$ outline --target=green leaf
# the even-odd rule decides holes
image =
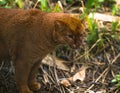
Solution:
[[[61,12],[62,11],[59,6],[58,4],[58,2],[54,8],[53,12]]]
[[[18,3],[19,8],[23,8],[23,1],[21,0],[16,0],[17,5]]]
[[[44,11],[48,9],[47,0],[40,0],[41,8],[42,11]]]
[[[115,79],[112,80],[113,84],[114,83],[118,81]]]
[[[90,9],[93,5],[95,5],[96,0],[88,0],[86,5],[86,9]]]
[[[71,3],[74,1],[72,0],[66,0]]]
[[[118,22],[112,22],[112,30],[113,32],[116,31],[119,25]]]
[[[120,88],[120,83],[119,83],[115,85],[118,86],[116,87]]]
[[[8,8],[8,9],[12,8],[12,6],[6,5],[2,7],[4,8]]]
[[[98,2],[102,3],[103,2],[105,1],[103,0],[98,0]]]
[[[0,5],[3,5],[7,3],[6,0],[0,0]]]

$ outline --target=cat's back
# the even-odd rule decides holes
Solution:
[[[10,9],[0,8],[0,24],[5,24],[5,22],[7,22],[14,16],[22,10],[18,9],[20,10],[14,9]]]
[[[5,26],[5,29],[7,25],[11,25],[10,26],[13,24],[17,26],[17,25],[21,23],[21,24],[25,24],[23,23],[26,22],[28,23],[30,20],[30,22],[35,20],[31,18],[35,17],[34,18],[36,17],[37,18],[39,14],[42,18],[42,14],[43,15],[45,14],[39,10],[35,9],[24,10],[22,9],[8,9],[0,8],[0,30],[2,27],[2,30]]]
[[[21,9],[8,9],[0,8],[0,43],[2,39],[3,41],[4,39],[5,44],[6,42],[8,43],[12,43],[10,44],[14,45],[16,44],[11,42],[18,41],[19,41],[23,39],[24,36],[25,38],[27,34],[28,37],[31,28],[35,26],[33,25],[35,25],[37,21],[41,21],[42,20],[42,16],[46,13],[41,12],[40,10],[34,9],[25,10]]]

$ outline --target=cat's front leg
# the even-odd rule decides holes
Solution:
[[[40,66],[41,60],[39,60],[36,62],[35,63],[32,68],[30,73],[28,83],[31,90],[35,91],[39,89],[40,89],[41,85],[40,87],[40,83],[38,83],[36,79],[38,70]]]
[[[19,93],[34,93],[29,89],[28,85],[23,85],[19,86]]]
[[[17,59],[15,62],[15,77],[17,85],[17,87],[19,91],[19,93],[33,93],[29,88],[28,83],[28,79],[30,72],[30,71],[32,67],[32,65],[24,59],[24,61],[21,57],[21,59]]]

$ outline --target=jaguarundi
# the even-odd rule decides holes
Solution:
[[[40,84],[36,81],[36,74],[37,72],[42,59],[49,53],[55,49],[58,45],[63,44],[67,44],[73,48],[79,48],[82,42],[85,32],[85,28],[83,22],[70,14],[64,13],[51,13],[41,12],[40,10],[34,9],[25,10],[19,9],[6,9],[0,8],[0,60],[5,60],[3,59],[9,58],[13,61],[15,69],[15,78],[17,86],[19,93],[32,93],[40,88]]]

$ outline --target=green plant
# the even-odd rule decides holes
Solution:
[[[113,80],[112,81],[113,83],[117,83],[115,85],[119,90],[120,88],[120,74],[117,74]]]
[[[96,43],[96,45],[95,46],[97,46],[98,48],[103,48],[104,47],[104,42],[105,40],[104,40],[104,33],[105,31],[104,30],[103,31],[101,31],[101,33],[98,32],[98,25],[97,22],[93,18],[89,18],[89,17],[87,18],[87,23],[88,23],[88,30],[89,30],[88,36],[87,36],[87,42],[88,44],[92,45],[92,44],[95,44]],[[96,42],[98,42],[97,44]],[[94,15],[93,15],[94,16]],[[99,41],[99,42],[98,41]]]
[[[117,22],[112,22],[112,31],[114,32],[118,29],[119,25],[120,24],[116,21]]]
[[[3,5],[7,3],[6,0],[0,0],[0,5]]]
[[[40,0],[40,7],[42,11],[45,11],[50,12],[51,11],[51,7],[50,9],[48,5],[48,0]]]
[[[53,7],[53,12],[62,12],[62,10],[60,8],[58,3],[57,2],[54,8]]]
[[[56,5],[53,7],[50,5],[47,4],[49,3],[48,0],[40,0],[40,9],[43,11],[50,12],[54,11],[52,12],[61,12],[62,11],[59,6],[57,2]]]
[[[23,8],[23,1],[21,0],[0,0],[0,7],[7,8],[12,8],[16,6],[17,4],[19,8]]]
[[[114,5],[113,4],[112,11],[112,15],[117,15],[115,14],[119,13],[120,9],[120,6]]]
[[[91,9],[93,7],[94,7],[96,11],[97,8],[100,8],[102,2],[103,4],[104,0],[87,0],[86,7],[86,8],[88,12],[90,8]]]
[[[86,7],[84,14],[84,16],[85,16],[87,20],[86,20],[88,25],[88,29],[90,32],[88,34],[87,39],[87,43],[90,44],[94,44],[98,39],[98,26],[94,19],[92,18],[90,18],[88,17],[89,11],[92,7],[95,7],[95,12],[96,10],[100,5],[100,2],[104,2],[104,0],[87,0]],[[94,18],[94,13],[93,16]]]
[[[89,33],[87,37],[87,41],[90,45],[91,42],[92,44],[96,42],[98,39],[98,28],[97,24],[94,20],[93,18],[87,18],[88,28],[90,32]]]
[[[13,0],[7,1],[9,0],[0,0],[0,7],[7,8],[13,8],[11,7],[15,4],[13,4]]]
[[[18,6],[19,8],[23,8],[24,7],[23,4],[23,0],[16,0],[15,2]]]
[[[65,0],[68,2],[72,3],[74,1],[72,0]]]
[[[118,39],[119,39],[119,33],[116,34],[116,32],[119,28],[119,22],[115,21],[117,22],[112,22],[112,30],[113,34],[112,32],[111,37],[115,39],[115,38]]]

